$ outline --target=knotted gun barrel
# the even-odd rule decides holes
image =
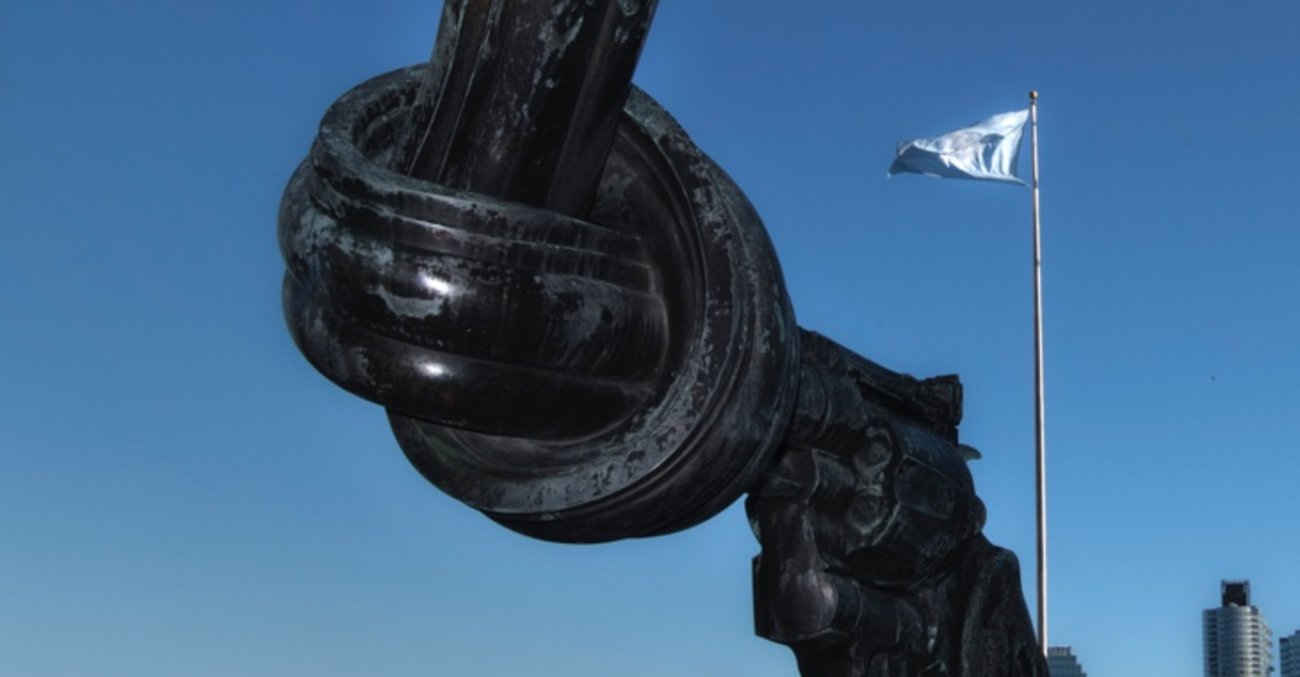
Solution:
[[[437,486],[514,530],[559,541],[598,541],[668,532],[702,521],[735,500],[765,468],[789,424],[798,373],[795,324],[774,253],[755,211],[734,184],[630,78],[655,3],[494,0],[447,3],[432,63],[382,75],[346,93],[326,114],[311,153],[288,183],[280,214],[280,240],[287,266],[285,305],[292,336],[314,366],[345,389],[387,407],[395,435],[413,464]]]
[[[279,241],[287,265],[283,306],[292,337],[309,362],[335,383],[386,408],[392,430],[408,459],[431,483],[511,529],[556,542],[594,542],[667,533],[702,522],[748,491],[747,512],[763,550],[754,563],[756,631],[791,647],[807,675],[1045,675],[1022,598],[1015,558],[980,536],[985,515],[957,439],[962,390],[955,376],[921,380],[897,374],[796,325],[775,255],[757,213],[734,183],[631,78],[656,3],[650,0],[447,0],[431,62],[378,76],[345,93],[325,114],[311,151],[288,183],[279,214]]]

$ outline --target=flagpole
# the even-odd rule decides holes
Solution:
[[[1035,377],[1036,481],[1037,553],[1037,602],[1038,636],[1041,650],[1046,654],[1048,645],[1047,584],[1047,547],[1044,400],[1042,300],[1041,289],[1041,259],[1039,197],[1039,177],[1037,123],[1037,90],[1029,92],[1030,108],[1032,167],[1033,272],[1034,280]]]

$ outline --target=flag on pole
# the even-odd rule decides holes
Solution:
[[[912,172],[941,177],[975,179],[1026,184],[1017,174],[1018,155],[1022,137],[1027,123],[1031,131],[1032,182],[1031,186],[1033,233],[1035,403],[1037,555],[1037,615],[1039,646],[1045,654],[1048,646],[1047,581],[1046,439],[1044,424],[1044,402],[1040,221],[1039,208],[1039,175],[1037,141],[1037,91],[1029,91],[1029,109],[999,114],[971,126],[928,139],[917,139],[900,145],[888,173]]]
[[[896,157],[888,172],[890,176],[904,171],[939,177],[975,179],[1025,184],[1017,175],[1018,155],[1023,134],[1029,115],[1029,109],[996,115],[976,124],[932,138],[916,139],[899,145]]]

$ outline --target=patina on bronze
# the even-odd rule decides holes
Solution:
[[[1022,598],[1014,555],[989,545],[980,533],[984,517],[957,438],[962,393],[955,377],[918,380],[885,369],[818,335],[797,328],[774,252],[760,220],[742,193],[655,101],[629,84],[656,2],[631,0],[446,0],[431,63],[382,75],[349,91],[327,111],[313,149],[289,182],[280,212],[280,243],[286,262],[285,313],[294,341],[314,366],[338,385],[386,407],[394,433],[412,464],[434,484],[513,530],[553,541],[596,542],[669,533],[707,519],[748,491],[747,510],[763,550],[754,563],[756,627],[760,635],[793,647],[804,675],[1046,675]]]

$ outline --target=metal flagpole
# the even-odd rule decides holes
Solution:
[[[1034,304],[1036,405],[1035,414],[1036,442],[1036,488],[1037,544],[1037,602],[1038,636],[1041,650],[1046,654],[1048,646],[1047,587],[1047,547],[1044,410],[1043,339],[1041,286],[1041,256],[1039,202],[1039,179],[1037,125],[1037,90],[1029,92],[1030,108],[1032,166],[1032,189]]]

